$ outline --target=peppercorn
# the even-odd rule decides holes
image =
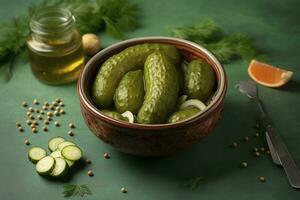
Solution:
[[[89,170],[87,174],[89,174],[87,175],[91,177],[95,175],[94,174],[92,170]]]
[[[75,125],[73,123],[69,123],[69,127],[71,128],[75,128]]]
[[[109,159],[110,157],[111,156],[107,153],[104,153],[104,157],[105,159]]]
[[[30,145],[30,143],[28,139],[27,138],[24,142],[26,145]]]
[[[122,187],[121,190],[122,193],[127,193],[127,189],[124,187]]]
[[[266,180],[264,176],[260,176],[259,179],[260,182],[265,182]]]

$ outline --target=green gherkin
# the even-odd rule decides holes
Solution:
[[[129,47],[117,54],[111,57],[104,62],[100,68],[97,75],[95,80],[92,86],[92,98],[93,100],[99,108],[106,108],[110,106],[113,102],[113,97],[116,89],[123,76],[128,72],[134,70],[143,69],[144,64],[147,57],[152,53],[159,50],[163,52],[172,60],[174,64],[178,64],[180,60],[180,54],[174,46],[165,44],[156,44],[152,43],[148,44],[146,43]]]
[[[137,113],[142,104],[144,100],[144,96],[145,92],[144,91],[143,74],[143,70],[135,70],[137,71],[132,71],[128,72],[124,75],[117,88],[114,97],[115,106],[116,110],[120,113],[122,113],[126,111],[130,111],[134,114],[138,114]]]
[[[182,121],[197,114],[200,110],[197,108],[187,108],[189,109],[180,110],[172,114],[168,119],[168,123],[173,123],[177,122]]]
[[[104,109],[102,110],[100,110],[103,114],[112,118],[115,119],[123,121],[128,121],[128,119],[124,117],[120,114],[117,112]]]
[[[176,67],[170,59],[164,54],[160,52],[156,52],[149,55],[145,63],[144,69],[145,95],[144,101],[142,106],[139,111],[137,116],[137,120],[139,123],[150,124],[160,123],[164,123],[169,115],[174,109],[176,105],[178,94],[179,89],[177,72]]]
[[[197,59],[199,60],[194,60],[189,63],[185,74],[185,94],[187,94],[190,99],[198,99],[202,101],[205,101],[212,95],[215,83],[215,76],[214,72],[212,68],[208,63],[203,60]]]

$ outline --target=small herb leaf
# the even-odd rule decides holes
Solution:
[[[79,185],[69,184],[64,186],[64,193],[63,191],[64,197],[78,196],[76,195],[78,195],[82,197],[85,195],[91,195],[92,193],[90,189],[87,185]]]

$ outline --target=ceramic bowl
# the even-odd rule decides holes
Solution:
[[[227,80],[225,71],[223,67],[214,55],[209,51],[203,47],[189,41],[168,37],[143,37],[123,41],[110,46],[104,49],[91,58],[83,70],[78,82],[78,93],[80,100],[80,106],[83,117],[88,127],[98,138],[120,151],[130,154],[144,156],[162,156],[171,154],[199,142],[204,137],[210,133],[216,125],[220,117],[224,104],[224,99],[227,88]],[[206,109],[194,117],[190,119],[181,122],[170,124],[156,124],[154,125],[134,124],[116,120],[102,114],[91,99],[91,87],[97,73],[103,62],[113,55],[118,53],[128,47],[134,45],[143,43],[161,43],[174,45],[180,52],[186,61],[190,61],[196,58],[201,58],[206,60],[212,67],[215,73],[217,82],[216,90],[210,103]]]

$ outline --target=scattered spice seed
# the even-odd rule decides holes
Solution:
[[[75,125],[73,123],[69,123],[69,127],[71,128],[75,128]]]
[[[27,107],[29,105],[24,101],[23,100],[22,105],[23,107]]]
[[[245,168],[248,166],[247,162],[242,162],[241,165],[244,169]]]
[[[238,147],[238,143],[234,142],[231,144],[231,147],[236,148]]]
[[[249,137],[244,137],[244,141],[247,142],[249,141]]]
[[[48,127],[46,126],[44,126],[43,129],[43,131],[47,132],[48,131]]]
[[[26,121],[27,125],[31,125],[33,123],[29,120]]]
[[[59,106],[63,107],[65,105],[63,104],[65,103],[61,102],[60,101]]]
[[[52,104],[53,106],[57,106],[58,105],[57,102],[53,101]]]
[[[32,120],[34,120],[35,119],[33,115],[31,115],[28,117]]]
[[[31,122],[35,125],[38,125],[38,122],[34,120]]]
[[[264,146],[263,148],[262,146],[260,149],[261,152],[264,152],[265,150]]]
[[[56,127],[57,125],[57,127],[61,125],[58,123],[60,122],[56,121],[54,123]]]
[[[54,110],[59,111],[60,109],[60,107],[58,106],[54,108],[56,109]]]
[[[16,126],[19,127],[21,126],[20,122],[16,122]]]
[[[54,110],[54,106],[52,105],[50,105],[49,108],[50,110]]]
[[[26,114],[28,117],[32,115],[32,113],[28,111]]]
[[[260,126],[259,123],[256,123],[255,127],[257,130]]]
[[[37,133],[38,132],[36,128],[32,128],[32,132],[35,133]]]
[[[91,164],[91,160],[87,159],[85,161],[86,164]]]
[[[49,125],[49,121],[46,119],[45,121],[44,119],[44,124],[47,125]]]
[[[260,155],[260,153],[259,152],[255,152],[254,156],[255,155],[257,157],[261,156]]]
[[[30,112],[34,112],[34,109],[31,107],[29,107],[28,110]]]
[[[40,120],[42,120],[43,119],[41,115],[39,115],[36,117]]]
[[[48,107],[44,105],[42,108],[44,110],[48,110]]]
[[[253,149],[254,152],[258,152],[260,150],[256,147],[254,148]]]
[[[50,117],[53,116],[52,112],[48,112],[47,115],[48,116]]]
[[[61,114],[65,114],[65,111],[62,109],[60,109],[59,113]]]
[[[87,174],[89,174],[87,175],[91,177],[95,175],[94,174],[92,170],[89,170]]]
[[[259,137],[259,133],[255,133],[255,137]]]
[[[260,176],[259,179],[260,182],[265,182],[266,180],[264,176]]]
[[[30,126],[32,128],[36,128],[35,124],[32,123]]]
[[[35,105],[38,105],[39,103],[37,99],[34,99],[33,102]]]
[[[35,108],[37,109],[34,109],[34,112],[39,113],[40,112],[39,109]]]
[[[111,156],[107,153],[104,153],[104,157],[105,159],[109,159],[110,157]]]
[[[40,113],[42,115],[46,114],[44,112],[44,111],[41,110]]]
[[[74,136],[74,134],[71,129],[69,132],[68,130],[68,135],[70,136]]]
[[[266,153],[268,155],[272,154],[271,153],[270,150],[267,150]]]
[[[52,119],[49,115],[47,118],[48,121],[52,121]]]
[[[24,142],[26,145],[30,145],[30,143],[28,139],[27,138]]]
[[[56,100],[56,103],[60,103],[61,101],[61,99],[60,98],[56,98],[55,102]]]
[[[50,105],[49,104],[46,100],[44,103],[44,107],[45,105],[46,107]]]
[[[18,127],[19,132],[23,132],[25,130],[21,127]]]
[[[60,115],[58,111],[56,111],[58,110],[54,111],[54,115],[59,116]]]
[[[121,190],[122,193],[127,193],[127,189],[124,187],[122,187]]]

